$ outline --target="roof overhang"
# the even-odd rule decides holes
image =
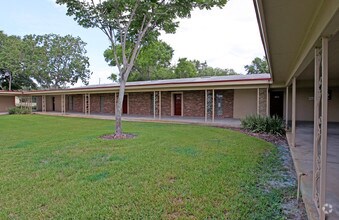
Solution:
[[[18,96],[23,94],[23,92],[13,91],[0,91],[0,96]]]
[[[254,0],[254,4],[257,16],[258,23],[265,51],[271,71],[273,82],[272,87],[284,87],[290,84],[293,77],[299,76],[312,61],[314,56],[314,48],[320,46],[320,42],[321,37],[332,37],[339,31],[339,0],[333,0]]]
[[[267,88],[271,83],[271,77],[267,74],[260,74],[257,76],[250,76],[232,77],[225,79],[222,77],[198,78],[186,79],[162,80],[151,81],[131,82],[126,83],[126,92],[134,92],[157,91],[193,90],[218,89],[238,89],[261,88]],[[67,94],[73,94],[96,93],[113,93],[119,91],[119,84],[115,83],[115,84],[100,85],[66,89],[52,90],[43,90],[27,91],[23,94],[35,96],[42,95]]]

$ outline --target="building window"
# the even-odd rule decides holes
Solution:
[[[100,96],[100,112],[104,112],[104,103],[105,99],[104,101],[104,96]]]
[[[216,104],[215,109],[217,117],[218,116],[222,116],[223,114],[223,95],[219,94],[216,94]]]

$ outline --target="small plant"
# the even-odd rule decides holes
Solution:
[[[281,135],[285,134],[284,123],[284,121],[279,117],[275,115],[271,117],[271,116],[251,115],[250,115],[241,120],[241,125],[243,128],[255,133],[268,133],[276,135]]]
[[[13,108],[9,108],[9,114],[30,114],[31,112],[32,111],[28,108],[26,107],[11,107]]]

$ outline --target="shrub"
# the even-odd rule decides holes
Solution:
[[[30,114],[31,112],[29,108],[25,107],[11,107],[13,108],[9,108],[9,114]]]
[[[283,135],[285,132],[284,125],[284,121],[279,117],[275,115],[271,117],[269,116],[254,115],[250,115],[241,120],[241,125],[243,128],[255,133],[268,133],[276,135]]]

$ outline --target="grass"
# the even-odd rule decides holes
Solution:
[[[284,219],[281,204],[284,199],[284,189],[267,189],[267,182],[279,177],[275,174],[281,165],[276,148],[267,142],[229,130],[201,126],[123,122],[125,132],[136,134],[138,138],[126,140],[103,140],[98,137],[114,132],[114,125],[113,121],[29,115],[0,116],[0,219],[151,219],[183,219],[187,218],[210,219]]]

